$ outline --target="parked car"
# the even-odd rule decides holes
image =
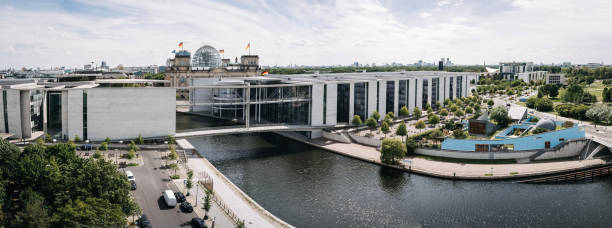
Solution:
[[[79,150],[88,151],[92,150],[93,146],[90,144],[84,144],[80,146],[79,149]]]
[[[177,200],[172,190],[167,190],[163,192],[162,195],[165,201],[167,206],[170,207],[175,207],[177,203]]]
[[[198,217],[194,218],[192,218],[191,223],[192,227],[199,228],[205,228],[207,227],[203,219]]]
[[[125,171],[127,177],[129,181],[135,181],[135,178],[132,172],[130,171]]]
[[[136,190],[137,188],[136,182],[134,180],[130,180],[131,190]]]
[[[181,192],[175,192],[174,194],[176,198],[178,203],[180,203],[185,202],[186,198],[184,194]]]
[[[147,216],[143,214],[143,216],[142,214],[138,220],[138,224],[139,228],[151,228],[152,226]]]
[[[186,202],[182,202],[180,206],[181,211],[188,213],[189,213],[193,212],[193,208],[191,204],[189,202],[185,201]]]

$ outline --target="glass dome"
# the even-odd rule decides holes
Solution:
[[[553,121],[549,119],[542,119],[537,122],[535,127],[538,128],[538,127],[543,128],[545,128],[549,130],[555,130],[556,128],[556,123]]]
[[[218,51],[213,47],[208,45],[205,45],[201,47],[194,53],[192,60],[192,67],[208,67],[215,68],[220,66],[221,64],[221,59]]]

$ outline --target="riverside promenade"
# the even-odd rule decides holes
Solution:
[[[380,160],[380,152],[376,148],[353,143],[341,143],[323,138],[311,139],[295,134],[283,133],[282,135],[307,144],[339,154],[377,164],[420,174],[450,179],[489,180],[514,179],[517,178],[543,175],[576,170],[606,163],[600,159],[573,161],[547,162],[523,164],[476,164],[454,163],[429,160],[417,157],[408,157],[401,161],[400,165],[391,165],[383,164]]]
[[[220,198],[223,202],[239,220],[244,220],[245,226],[248,227],[294,227],[283,221],[267,211],[236,186],[219,171],[205,158],[201,156],[189,158],[186,165],[196,174],[203,172],[207,174],[213,181],[213,190],[216,197]],[[189,148],[193,148],[187,140],[182,139],[176,144]]]

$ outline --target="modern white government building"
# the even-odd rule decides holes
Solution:
[[[438,101],[443,107],[444,99],[455,99],[471,95],[471,88],[478,80],[480,73],[466,72],[420,71],[410,71],[406,72],[385,72],[321,74],[283,75],[272,75],[256,77],[230,78],[190,78],[190,87],[178,89],[189,89],[190,111],[220,118],[255,124],[277,123],[319,126],[331,126],[348,124],[354,115],[359,115],[364,121],[375,111],[381,113],[392,112],[397,115],[401,107],[405,106],[412,111],[416,107],[423,109],[428,103],[433,107]]]

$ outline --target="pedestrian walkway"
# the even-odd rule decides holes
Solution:
[[[267,211],[248,196],[232,183],[205,158],[193,157],[188,158],[187,166],[195,173],[205,172],[213,181],[213,188],[216,195],[223,200],[224,204],[229,206],[233,213],[240,219],[245,221],[246,227],[294,227],[289,224],[284,222]]]
[[[507,179],[548,174],[579,169],[596,165],[604,164],[606,162],[600,159],[573,161],[549,162],[522,164],[471,164],[434,161],[416,157],[408,157],[402,160],[400,166],[389,166],[396,168],[432,176],[447,178],[466,179]],[[349,144],[336,142],[322,138],[312,140],[293,135],[285,134],[284,135],[320,148],[347,156],[367,161],[381,165],[387,165],[382,163],[380,159],[380,152],[376,148],[353,143]]]

